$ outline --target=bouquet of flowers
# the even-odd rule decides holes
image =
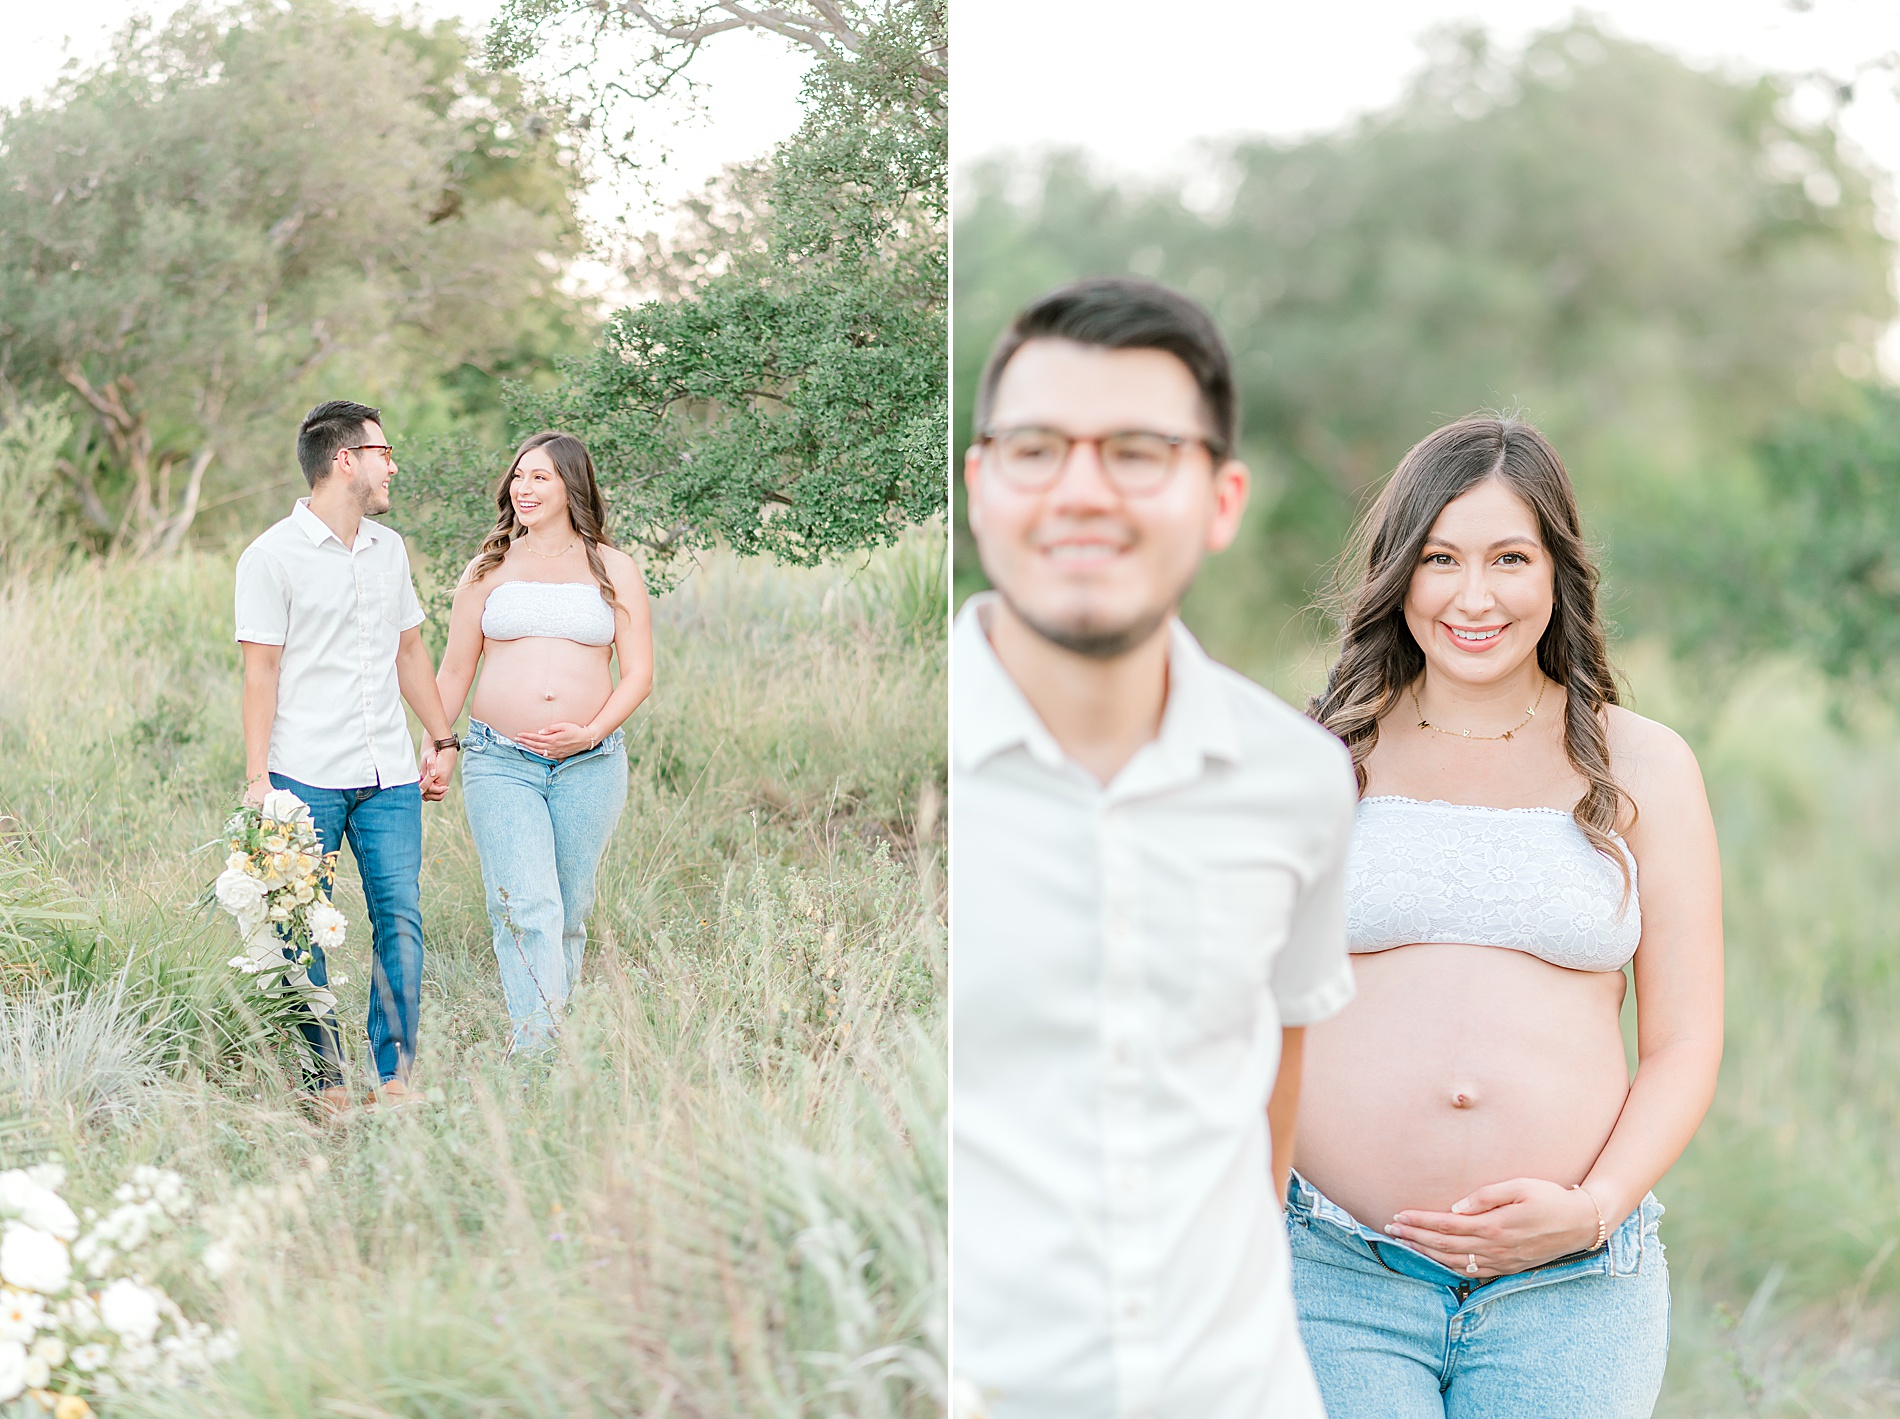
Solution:
[[[313,961],[312,944],[329,951],[343,944],[347,920],[330,902],[325,892],[334,879],[337,853],[324,853],[308,806],[291,791],[273,788],[260,805],[242,804],[224,826],[230,855],[212,890],[218,904],[236,920],[245,950],[230,961],[231,966],[248,974],[281,973],[287,982],[316,992],[304,971]]]
[[[235,1334],[191,1321],[171,1297],[145,1275],[155,1241],[191,1217],[194,1204],[177,1173],[140,1165],[114,1195],[119,1205],[102,1218],[88,1209],[86,1230],[61,1194],[66,1171],[57,1163],[0,1172],[0,1404],[35,1402],[34,1412],[50,1412],[58,1419],[84,1419],[93,1412],[89,1400],[179,1385],[236,1352]]]

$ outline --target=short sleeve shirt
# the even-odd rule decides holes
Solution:
[[[290,515],[262,533],[238,559],[235,594],[236,639],[283,647],[268,762],[270,771],[321,788],[387,787],[417,782],[420,774],[398,687],[396,657],[401,634],[424,620],[402,537],[392,530],[365,518],[350,548],[300,498]]]
[[[974,598],[959,616],[952,647],[953,1267],[957,1375],[983,1392],[992,1419],[1324,1419],[1293,1314],[1285,1228],[1273,1194],[1266,1106],[1277,1073],[1281,1027],[1313,1023],[1342,1009],[1354,991],[1344,937],[1344,868],[1357,798],[1347,753],[1335,738],[1257,686],[1210,660],[1179,622],[1173,624],[1167,701],[1159,732],[1106,787],[1066,757],[995,656],[977,617],[990,598]]]

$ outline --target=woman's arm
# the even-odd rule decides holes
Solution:
[[[1633,963],[1638,1023],[1638,1068],[1615,1127],[1577,1192],[1553,1180],[1521,1178],[1481,1187],[1454,1204],[1452,1213],[1402,1211],[1386,1230],[1444,1263],[1460,1267],[1475,1255],[1481,1277],[1514,1272],[1594,1245],[1600,1219],[1614,1230],[1687,1147],[1713,1099],[1723,1043],[1723,956],[1720,869],[1717,842],[1703,782],[1691,749],[1671,730],[1623,711],[1611,712],[1611,759],[1639,813],[1624,835],[1636,860],[1643,931]]]
[[[559,759],[592,748],[619,727],[647,697],[652,687],[653,659],[650,620],[650,604],[643,578],[630,556],[605,546],[600,550],[614,588],[616,601],[614,649],[620,664],[620,681],[599,711],[585,724],[557,723],[540,731],[516,735],[518,743],[536,753]]]
[[[1720,868],[1716,835],[1699,766],[1687,745],[1670,730],[1630,714],[1612,726],[1612,755],[1627,759],[1630,791],[1640,813],[1626,836],[1638,865],[1644,931],[1633,964],[1637,1008],[1638,1068],[1618,1123],[1583,1183],[1612,1227],[1628,1214],[1684,1151],[1713,1100],[1722,1052],[1724,975]]]
[[[453,597],[449,634],[442,661],[436,675],[437,690],[451,725],[460,717],[475,677],[483,645],[481,620],[488,591],[492,589],[485,581],[471,580],[472,561]]]

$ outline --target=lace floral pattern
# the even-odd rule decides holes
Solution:
[[[1554,809],[1502,809],[1382,796],[1361,801],[1351,845],[1346,891],[1348,949],[1362,954],[1415,943],[1462,943],[1521,949],[1561,967],[1594,971],[1618,970],[1633,956],[1642,932],[1633,858],[1629,858],[1632,889],[1626,910],[1623,906],[1623,878],[1615,865],[1592,846],[1568,812]]]

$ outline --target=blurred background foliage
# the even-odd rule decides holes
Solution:
[[[1502,55],[1477,32],[1447,33],[1401,103],[1344,131],[1295,142],[1250,140],[1211,155],[1222,193],[1209,202],[1205,183],[1115,184],[1069,154],[1026,167],[998,159],[960,176],[955,342],[958,455],[969,439],[969,397],[991,341],[1016,308],[1047,287],[1082,274],[1130,271],[1174,285],[1206,302],[1231,340],[1244,402],[1243,451],[1259,481],[1240,545],[1208,567],[1191,603],[1196,623],[1226,658],[1263,674],[1317,627],[1284,639],[1360,509],[1410,443],[1446,420],[1482,408],[1518,410],[1544,428],[1565,456],[1609,559],[1613,611],[1628,632],[1666,631],[1688,648],[1757,647],[1775,634],[1764,616],[1757,578],[1753,559],[1802,560],[1791,544],[1770,549],[1761,535],[1794,530],[1768,509],[1829,502],[1812,463],[1772,455],[1792,439],[1871,450],[1887,395],[1872,383],[1875,340],[1893,316],[1892,244],[1878,226],[1872,179],[1843,156],[1831,125],[1794,122],[1780,81],[1724,78],[1578,22]],[[958,592],[981,583],[973,548],[959,535]],[[1744,522],[1757,531],[1738,543],[1711,534]]]
[[[1662,1416],[1900,1415],[1900,973],[1892,923],[1900,919],[1900,817],[1900,397],[1876,371],[1875,343],[1894,318],[1894,248],[1879,179],[1842,150],[1833,123],[1792,117],[1789,81],[1712,74],[1579,21],[1503,54],[1477,33],[1446,33],[1401,103],[1344,130],[1299,140],[1249,140],[1209,151],[1205,168],[1169,182],[1110,181],[1077,154],[994,160],[958,172],[953,353],[957,455],[968,445],[971,396],[990,344],[1016,308],[1055,284],[1084,274],[1132,272],[1171,283],[1208,303],[1232,343],[1244,400],[1243,452],[1259,483],[1237,546],[1206,563],[1183,614],[1211,651],[1299,704],[1319,686],[1330,657],[1330,627],[1311,609],[1351,522],[1409,445],[1443,422],[1479,408],[1515,410],[1547,430],[1575,476],[1589,534],[1603,555],[1616,661],[1636,709],[1684,732],[1702,761],[1723,849],[1728,963],[1726,1056],[1717,1101],[1690,1149],[1661,1185],[1675,1309]],[[960,520],[954,571],[958,599],[984,583]]]

